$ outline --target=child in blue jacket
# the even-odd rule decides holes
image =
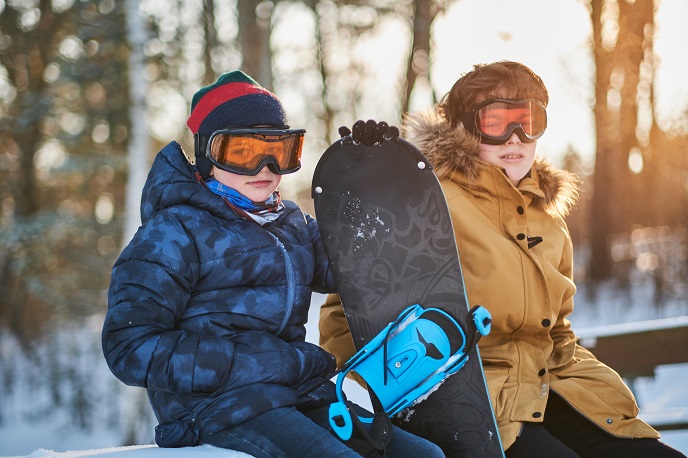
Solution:
[[[258,457],[293,456],[360,456],[331,432],[327,420],[327,406],[336,400],[332,383],[323,378],[335,368],[333,355],[305,341],[305,326],[312,291],[335,292],[335,285],[314,218],[304,214],[295,203],[281,200],[278,188],[282,175],[298,171],[305,130],[290,129],[280,100],[241,71],[223,74],[217,82],[198,91],[193,98],[188,126],[194,135],[196,161],[192,166],[178,143],[170,142],[156,157],[143,190],[141,208],[142,225],[113,267],[102,340],[104,354],[111,371],[125,384],[147,388],[150,402],[157,418],[156,441],[161,448],[206,444],[243,451]],[[443,456],[435,445],[395,428],[387,453],[391,456]],[[302,387],[313,385],[319,378],[324,384],[306,396],[298,396]]]

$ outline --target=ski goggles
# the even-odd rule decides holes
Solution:
[[[498,145],[505,143],[515,131],[521,141],[526,143],[533,142],[542,136],[547,126],[547,118],[545,106],[537,100],[531,99],[512,100],[508,99],[491,99],[481,103],[472,110],[463,114],[459,118],[467,130],[479,136],[482,143]]]
[[[205,151],[205,155],[214,165],[223,170],[242,175],[257,175],[266,165],[275,174],[282,175],[296,172],[301,166],[301,157],[305,131],[301,129],[296,130],[278,129],[248,128],[244,129],[226,129],[213,132],[209,137],[203,138],[197,134],[196,141],[197,151]]]

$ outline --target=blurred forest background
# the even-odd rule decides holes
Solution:
[[[122,404],[117,380],[93,375],[91,367],[103,358],[93,344],[79,339],[86,329],[97,335],[107,303],[110,268],[138,225],[140,192],[154,154],[170,140],[177,140],[193,156],[192,138],[184,126],[192,93],[227,71],[241,68],[282,99],[292,125],[308,129],[303,170],[284,182],[282,194],[311,210],[309,184],[317,158],[337,136],[337,127],[367,116],[401,125],[404,113],[412,109],[414,96],[424,87],[428,107],[451,88],[433,88],[434,21],[460,0],[234,0],[0,0],[0,392],[0,428],[16,420],[16,414],[37,420],[63,410],[66,421],[85,429],[93,427],[95,406],[107,404],[104,423],[123,426],[121,443],[148,441],[137,426],[147,414],[144,400]],[[581,299],[591,307],[604,307],[601,291],[613,291],[616,297],[632,298],[634,285],[646,285],[643,306],[661,313],[661,309],[688,310],[688,105],[661,129],[655,118],[655,16],[662,6],[659,0],[579,0],[575,4],[588,16],[591,34],[586,52],[593,69],[584,85],[590,89],[591,130],[595,150],[589,159],[572,147],[560,152],[556,165],[580,174],[584,184],[582,200],[568,221],[578,252],[576,270]],[[376,97],[369,92],[380,75],[370,71],[361,55],[385,56],[393,51],[373,40],[374,33],[392,20],[406,31],[407,41],[396,43],[395,54],[401,56],[388,72],[394,77],[393,97]],[[12,396],[24,389],[37,394],[31,408],[17,405]],[[456,49],[481,44],[479,36],[474,43],[456,43]]]

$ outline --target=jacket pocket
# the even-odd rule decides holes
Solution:
[[[513,366],[513,362],[505,359],[490,359],[488,363],[484,361],[484,372],[488,387],[490,398],[498,424],[508,408],[508,403],[513,403],[513,393],[506,389],[507,382],[509,378],[511,370]]]

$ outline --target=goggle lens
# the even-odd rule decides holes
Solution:
[[[498,99],[484,102],[473,110],[462,117],[462,121],[467,129],[477,133],[485,143],[502,143],[508,140],[515,131],[521,140],[525,142],[530,142],[534,141],[543,135],[547,125],[546,109],[539,101],[532,99],[518,100]]]
[[[256,175],[267,164],[275,174],[287,174],[299,170],[305,131],[303,130],[284,131],[276,130],[267,130],[261,131],[250,129],[244,130],[226,130],[214,132],[210,139],[207,148],[207,155],[212,162],[221,169],[244,175]]]

